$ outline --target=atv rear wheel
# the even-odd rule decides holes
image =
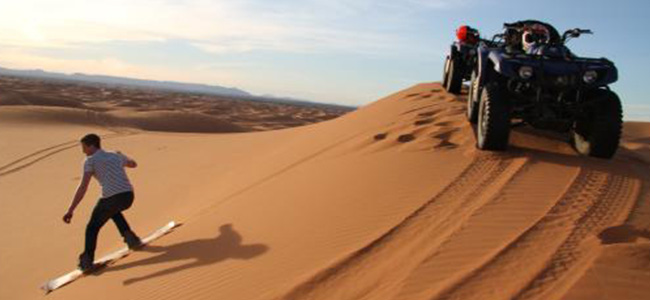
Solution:
[[[613,157],[619,145],[622,127],[622,109],[620,100],[614,92],[602,89],[599,89],[588,93],[587,98],[593,105],[587,109],[586,114],[575,122],[573,133],[573,143],[576,150],[581,154],[601,158],[609,159]]]
[[[450,57],[446,83],[445,87],[448,92],[455,94],[460,94],[461,89],[462,85],[462,74],[459,60],[452,57]]]
[[[479,105],[477,139],[477,148],[484,150],[493,150],[498,151],[507,149],[510,130],[510,116],[508,99],[505,98],[498,84],[492,83],[483,88]]]
[[[479,111],[478,101],[480,98],[480,94],[478,77],[476,69],[471,73],[471,79],[470,84],[469,91],[467,99],[467,109],[466,114],[469,122],[473,124],[477,124]]]

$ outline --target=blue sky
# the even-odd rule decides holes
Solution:
[[[28,0],[16,1],[0,0],[0,38],[0,66],[15,68],[114,75],[149,79],[204,83],[238,87],[253,93],[295,97],[317,101],[350,105],[362,105],[417,83],[440,80],[444,54],[452,40],[456,26],[467,24],[479,29],[483,35],[490,36],[500,31],[503,23],[529,18],[547,21],[560,30],[577,27],[592,29],[595,34],[571,41],[570,45],[575,53],[585,56],[606,57],[615,62],[619,70],[619,81],[611,86],[625,102],[627,120],[650,120],[650,101],[646,100],[646,70],[650,65],[650,44],[647,33],[650,23],[646,18],[650,5],[645,1],[588,1],[404,0],[400,1],[338,0],[282,0],[278,1],[228,0],[114,0],[110,1],[74,0]]]

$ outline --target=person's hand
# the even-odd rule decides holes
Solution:
[[[68,224],[70,223],[72,218],[73,218],[73,213],[70,211],[68,211],[63,217],[63,221]]]

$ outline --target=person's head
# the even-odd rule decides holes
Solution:
[[[82,151],[87,155],[91,155],[95,153],[98,149],[101,149],[101,140],[99,136],[95,134],[88,134],[82,138],[81,141]]]

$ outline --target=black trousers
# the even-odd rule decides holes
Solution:
[[[134,192],[123,192],[109,197],[100,199],[94,208],[89,222],[86,227],[85,244],[85,248],[84,253],[94,260],[94,256],[98,235],[100,230],[109,219],[112,219],[123,237],[131,231],[129,225],[121,212],[131,207],[134,199]]]

